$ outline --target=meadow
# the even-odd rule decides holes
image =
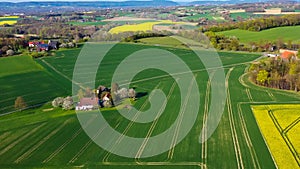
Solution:
[[[37,63],[29,56],[12,56],[14,57],[0,58],[0,83],[2,84],[0,87],[0,104],[1,106],[0,111],[0,115],[11,111],[15,111],[14,106],[14,101],[18,96],[22,96],[26,102],[28,106],[36,106],[44,103],[60,95],[66,95],[67,93],[68,87],[71,87],[71,83],[66,85],[64,81],[59,78],[54,77],[52,73],[45,70],[41,65]]]
[[[105,25],[109,22],[96,21],[98,22],[78,22],[74,21],[72,22],[68,22],[68,24],[76,26],[92,26],[90,25],[94,26]]]
[[[300,35],[294,33],[300,31],[300,26],[292,26],[288,27],[281,27],[264,30],[259,32],[255,32],[244,30],[240,30],[238,29],[220,32],[216,33],[218,34],[222,34],[226,36],[234,36],[238,38],[242,43],[258,42],[265,41],[273,41],[275,42],[279,40],[277,39],[280,39],[284,41],[288,41],[289,40],[298,42],[300,38]]]
[[[147,142],[135,158],[127,158],[118,156],[104,150],[98,146],[85,134],[78,121],[74,111],[63,111],[58,108],[52,109],[51,105],[47,104],[35,109],[31,109],[0,117],[0,165],[4,168],[51,168],[59,166],[66,168],[82,167],[87,168],[153,168],[173,168],[177,169],[196,168],[276,168],[275,164],[259,129],[251,109],[251,105],[255,105],[293,102],[299,104],[299,95],[291,92],[282,91],[260,87],[249,82],[245,70],[251,61],[260,57],[256,54],[224,52],[218,52],[226,74],[227,96],[226,105],[219,126],[207,142],[200,144],[199,139],[202,128],[208,113],[208,109],[211,105],[211,85],[208,80],[208,73],[199,59],[191,50],[168,47],[120,43],[112,48],[101,62],[96,78],[96,84],[91,84],[87,82],[84,86],[92,85],[96,86],[101,85],[110,86],[112,74],[125,57],[139,50],[151,48],[163,49],[178,55],[189,67],[195,76],[200,94],[200,107],[195,125],[185,138],[173,148],[161,154],[148,158],[140,158],[140,154],[147,149]],[[180,90],[174,79],[164,72],[155,69],[139,72],[134,78],[130,86],[135,87],[137,92],[147,93],[135,102],[134,107],[143,112],[150,108],[149,95],[153,89],[161,89],[167,97],[166,107],[160,119],[147,123],[135,123],[127,119],[114,110],[100,112],[113,129],[128,136],[144,138],[161,134],[172,125],[177,117],[182,118],[182,114],[187,112],[179,112],[180,106]],[[56,56],[43,58],[36,60],[51,77],[48,77],[58,84],[51,83],[52,87],[59,91],[59,87],[54,85],[71,85],[74,66],[80,49],[57,51]],[[116,148],[124,142],[123,138],[119,138],[116,142],[112,141],[112,147]],[[35,79],[39,85],[34,86],[34,90],[42,89],[40,83],[46,79]],[[97,138],[102,132],[103,123],[93,136]],[[92,117],[84,128],[98,122]],[[175,137],[177,132],[183,127],[177,122],[178,127],[170,137]],[[82,112],[93,117],[97,116],[98,112]],[[193,94],[190,90],[186,95],[187,100]],[[6,81],[2,83],[10,86],[15,83]],[[193,100],[188,100],[187,105],[192,104]],[[84,64],[80,66],[96,66]],[[20,80],[24,77],[17,76]],[[11,92],[12,88],[6,90]]]
[[[252,16],[259,16],[257,15],[253,15],[252,13],[242,12],[237,12],[235,13],[230,13],[230,17],[236,20],[237,20],[239,16],[241,18],[244,19],[248,19]]]

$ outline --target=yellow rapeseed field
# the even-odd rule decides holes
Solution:
[[[17,23],[17,21],[9,20],[11,21],[0,21],[0,25],[8,24],[9,25],[13,25]]]
[[[292,145],[296,150],[299,154],[300,148],[300,142],[299,138],[300,128],[300,121],[297,125],[292,125],[295,120],[300,117],[300,105],[269,105],[267,106],[261,105],[257,106],[252,106],[252,110],[255,117],[258,125],[267,144],[276,163],[278,167],[284,169],[297,168],[299,167],[296,160],[293,155],[284,139],[276,127],[274,120],[275,119],[278,123],[282,130],[288,129],[288,126],[294,126],[289,129],[286,135],[290,141]],[[268,111],[272,110],[273,115],[273,120]]]
[[[0,25],[8,24],[9,25],[13,25],[17,23],[17,18],[18,20],[19,16],[7,16],[3,17],[0,17]]]
[[[20,17],[18,16],[3,16],[5,17],[0,17],[0,21],[2,19],[18,19]]]
[[[145,31],[150,31],[152,30],[154,25],[159,24],[184,24],[184,22],[175,22],[168,20],[160,20],[162,21],[152,22],[147,22],[139,24],[133,25],[126,25],[118,26],[113,28],[109,31],[110,33],[115,34],[123,32],[134,31],[132,32],[142,31],[147,32]]]

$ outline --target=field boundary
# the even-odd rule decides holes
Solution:
[[[230,125],[232,139],[234,146],[235,154],[237,162],[237,168],[245,169],[244,168],[243,161],[238,138],[235,126],[231,101],[229,86],[228,81],[231,73],[234,68],[235,67],[230,68],[226,76],[226,83],[225,83],[227,91],[227,99],[228,117]]]
[[[238,115],[241,123],[242,129],[243,134],[246,141],[247,146],[250,152],[251,157],[252,161],[253,165],[254,163],[254,168],[258,168],[259,169],[261,168],[256,152],[254,148],[250,137],[249,134],[245,120],[242,114],[243,110],[242,112],[241,104],[239,102],[238,104]],[[250,104],[252,103],[251,101]]]

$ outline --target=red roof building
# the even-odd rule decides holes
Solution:
[[[289,50],[281,49],[280,50],[280,57],[283,59],[289,59],[293,57],[296,57],[298,55],[298,51]]]

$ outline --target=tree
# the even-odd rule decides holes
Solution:
[[[52,106],[55,107],[62,107],[64,100],[64,98],[60,97],[55,98],[52,102]]]
[[[24,99],[22,99],[24,98],[20,96],[16,98],[14,107],[16,108],[14,109],[20,110],[25,109],[27,106],[27,104],[26,104]]]
[[[297,90],[297,85],[295,84],[296,82],[297,66],[296,63],[290,63],[289,68],[288,76],[287,79],[290,83],[290,90],[294,89],[293,88],[293,86],[296,92]]]
[[[7,56],[11,56],[15,54],[16,53],[12,50],[10,49],[6,51]]]
[[[7,46],[3,46],[1,49],[2,52],[5,53],[9,50],[9,47]]]
[[[118,91],[118,95],[120,99],[123,99],[128,98],[128,89],[124,88],[123,88],[119,90]]]
[[[119,90],[119,86],[118,83],[112,83],[111,90],[113,92],[117,92]]]
[[[74,108],[73,101],[72,97],[69,96],[67,97],[63,100],[63,102],[62,106],[63,110],[70,110]]]
[[[257,78],[256,79],[259,84],[264,85],[265,85],[268,79],[268,77],[269,73],[265,70],[260,70],[257,75]]]
[[[77,93],[79,99],[82,99],[83,98],[85,94],[83,90],[81,89],[79,89],[78,91],[78,95]]]
[[[129,88],[128,93],[129,98],[131,98],[135,99],[136,93],[134,89],[130,89]]]
[[[93,95],[93,93],[91,89],[90,88],[86,88],[85,91],[84,96],[87,97],[92,97]]]

